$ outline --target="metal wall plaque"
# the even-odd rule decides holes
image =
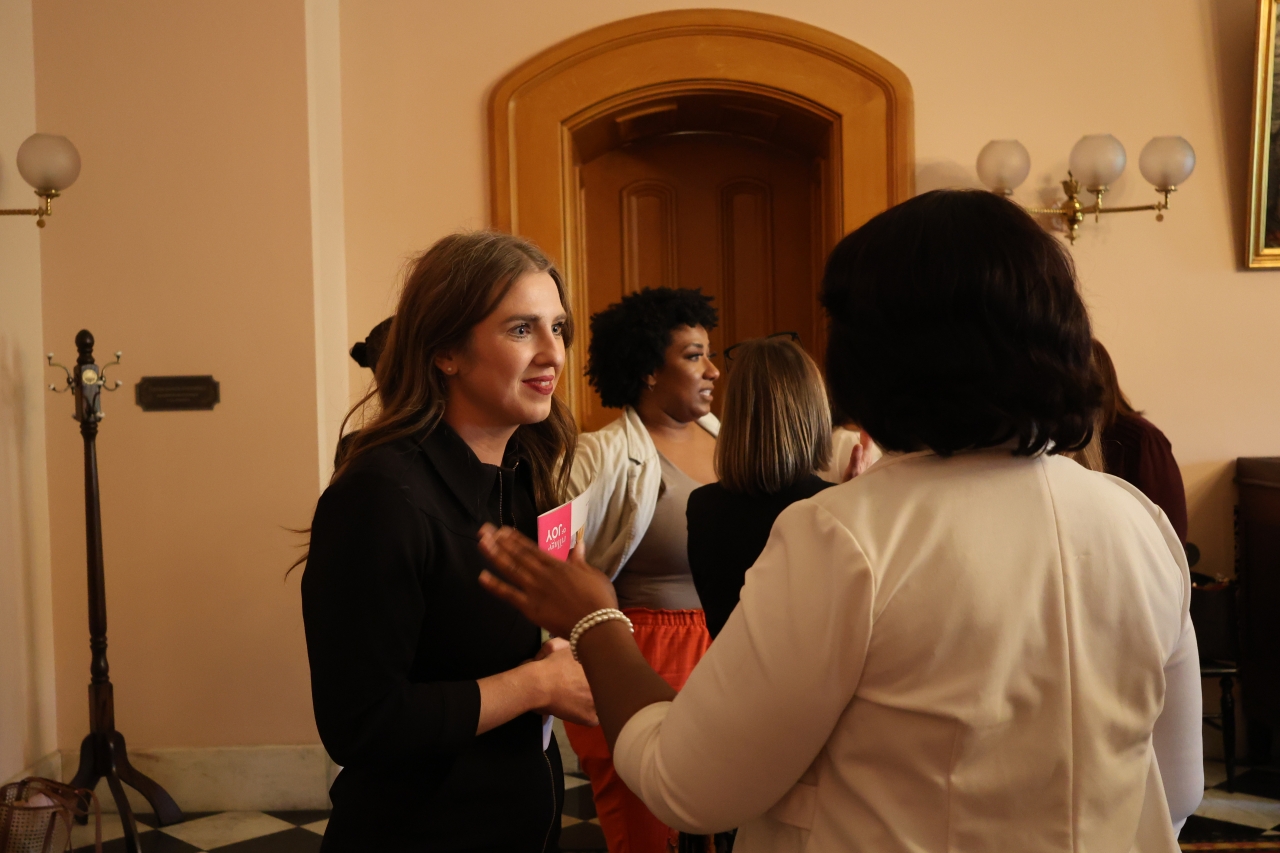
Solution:
[[[166,411],[211,410],[220,400],[220,385],[213,377],[207,376],[162,376],[142,377],[135,387],[135,401],[145,411]]]

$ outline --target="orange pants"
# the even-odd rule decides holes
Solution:
[[[677,833],[659,821],[617,775],[600,727],[589,728],[565,722],[565,727],[571,744],[591,782],[596,809],[610,853],[665,853],[675,847]],[[667,611],[642,608],[628,608],[623,611],[633,622],[635,640],[646,661],[677,691],[683,687],[694,667],[709,647],[711,640],[702,610]]]

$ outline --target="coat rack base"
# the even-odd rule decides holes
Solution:
[[[156,782],[133,767],[129,761],[124,737],[110,724],[102,724],[113,717],[110,682],[104,685],[90,685],[91,732],[82,740],[79,767],[71,783],[73,787],[93,790],[100,780],[106,780],[117,807],[124,832],[126,849],[132,853],[140,850],[136,823],[124,786],[128,785],[142,795],[151,806],[159,825],[166,826],[181,822],[183,818],[181,810],[169,794]],[[87,814],[88,803],[82,803]]]

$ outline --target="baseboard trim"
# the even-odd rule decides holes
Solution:
[[[62,753],[54,751],[38,760],[31,766],[24,769],[5,783],[15,782],[30,777],[38,777],[57,780],[62,778]]]
[[[161,784],[184,812],[329,809],[328,787],[336,772],[323,747],[318,745],[281,745],[130,750],[129,757],[134,767]],[[78,751],[64,751],[61,757],[64,781],[68,781],[78,765]],[[105,783],[99,783],[96,792],[104,812],[115,812],[116,808]],[[151,808],[141,796],[126,786],[132,808],[138,812],[150,812]]]

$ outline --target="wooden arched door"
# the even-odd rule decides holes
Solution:
[[[617,413],[602,409],[582,375],[588,316],[629,291],[646,286],[696,286],[716,295],[723,319],[712,347],[779,330],[798,330],[806,347],[817,356],[824,345],[816,293],[822,258],[842,235],[880,211],[910,196],[913,183],[911,91],[905,76],[886,60],[832,33],[783,18],[737,11],[695,10],[651,14],[610,24],[565,41],[522,65],[500,83],[491,98],[493,225],[533,239],[558,263],[566,278],[581,336],[570,355],[563,391],[584,429],[598,428]]]
[[[819,355],[823,345],[816,291],[822,265],[823,236],[821,128],[805,122],[802,114],[780,108],[767,100],[721,95],[696,95],[601,119],[622,128],[615,146],[599,152],[580,146],[581,227],[585,245],[585,267],[577,282],[586,292],[587,310],[593,314],[627,294],[648,287],[695,287],[714,297],[721,323],[711,334],[712,349],[718,353],[736,342],[782,330],[796,331],[812,354]],[[579,424],[585,430],[598,429],[618,414],[603,408],[593,390],[579,398]]]

